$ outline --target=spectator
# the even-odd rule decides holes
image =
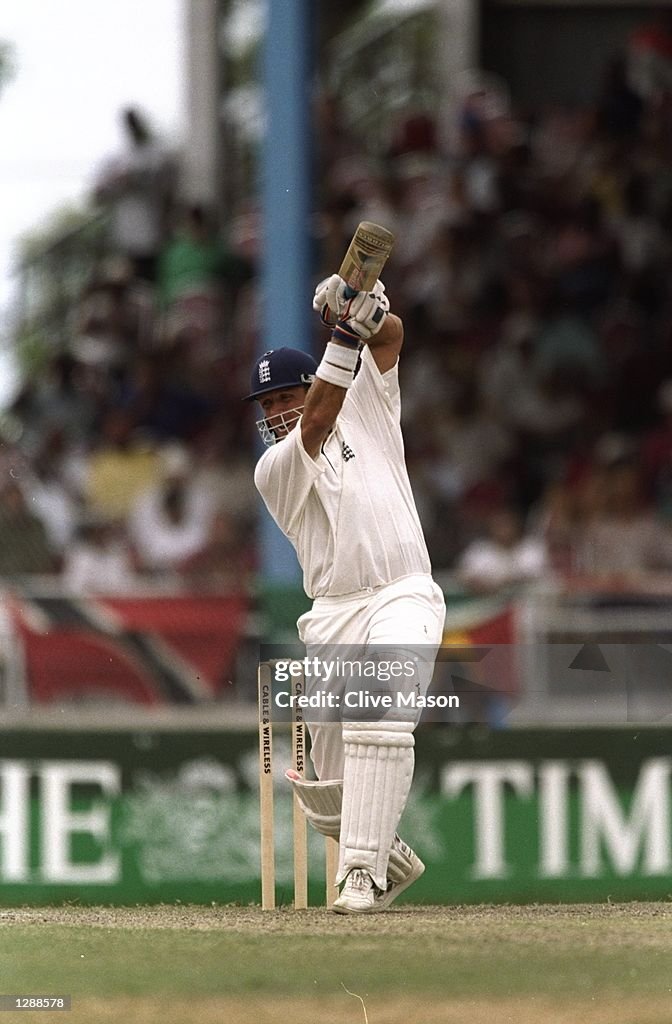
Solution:
[[[69,594],[75,596],[98,594],[114,595],[127,593],[138,586],[138,578],[133,567],[130,544],[120,524],[96,515],[89,515],[80,522],[74,542],[67,550],[61,575],[61,580],[64,590]]]
[[[214,510],[211,496],[195,482],[190,458],[186,450],[179,446],[170,446],[162,451],[163,479],[137,498],[130,511],[129,528],[141,568],[152,572],[181,571],[188,561],[205,549],[209,539]]]
[[[239,591],[244,587],[253,563],[252,554],[234,517],[220,510],[213,517],[203,546],[191,556],[187,557],[181,566],[181,576],[186,585],[198,592],[206,591],[215,592]]]
[[[564,312],[548,318],[544,326],[540,331],[537,342],[536,369],[539,375],[549,375],[569,373],[575,375],[594,387],[601,381],[604,373],[604,367],[596,336],[586,320],[579,316]]]
[[[201,205],[193,204],[185,208],[178,226],[162,250],[159,262],[157,281],[158,298],[163,307],[169,309],[176,303],[193,295],[216,294],[225,283],[233,288],[251,278],[252,266],[224,245],[216,233],[206,211]]]
[[[138,350],[150,348],[153,342],[154,303],[143,288],[139,288],[130,261],[122,257],[114,257],[106,260],[85,288],[80,298],[78,332],[72,346],[73,354],[80,362],[114,368],[125,365]]]
[[[525,536],[521,516],[512,508],[502,507],[491,514],[487,523],[487,536],[472,542],[466,549],[458,561],[457,569],[460,580],[468,589],[478,593],[489,593],[540,580],[548,571],[548,562],[544,542],[537,537]]]
[[[85,499],[91,511],[98,512],[111,518],[122,517],[128,513],[136,497],[159,478],[160,461],[157,453],[137,431],[134,417],[127,410],[113,409],[104,414],[101,426],[101,442],[86,458],[84,486]]]
[[[212,422],[211,429],[199,437],[192,450],[194,460],[193,473],[194,485],[200,492],[209,496],[213,508],[226,514],[235,522],[237,527],[249,533],[253,528],[258,507],[257,496],[249,466],[249,460],[245,451],[237,441],[234,423],[223,417]]]
[[[94,192],[95,200],[109,211],[111,219],[111,244],[114,250],[131,261],[134,276],[148,282],[154,282],[158,256],[166,237],[168,220],[174,199],[176,179],[174,160],[157,138],[143,115],[135,107],[122,110],[121,119],[126,136],[126,144],[122,152],[106,161],[96,178]]]
[[[580,541],[579,555],[581,570],[616,585],[639,582],[648,575],[672,569],[672,535],[653,514],[652,509],[645,504],[639,465],[633,458],[624,458],[616,460],[606,468],[600,510],[584,528]]]
[[[511,312],[502,326],[498,342],[479,366],[479,385],[482,397],[495,417],[503,424],[519,425],[520,411],[535,405],[538,386],[536,382],[536,351],[539,322],[530,314],[522,310]]]
[[[473,226],[466,222],[444,223],[437,224],[430,242],[428,258],[410,274],[405,284],[405,293],[417,305],[423,307],[430,329],[456,332],[463,328],[473,314],[477,299],[484,290],[487,265],[477,244],[477,236]]]
[[[639,307],[650,314],[655,312],[665,300],[667,282],[672,251],[669,238],[660,221],[653,214],[650,182],[643,174],[635,173],[628,179],[623,192],[624,208],[622,214],[614,223],[614,232],[618,241],[620,258],[624,273],[624,292],[632,297]]]
[[[618,252],[614,237],[606,221],[602,204],[595,195],[585,195],[571,208],[554,233],[547,251],[548,268],[555,281],[555,292],[562,311],[565,307],[588,317],[602,303],[606,302],[613,289],[618,269]],[[575,351],[577,356],[584,355],[583,362],[594,356],[589,342],[585,339],[586,352]]]
[[[181,346],[184,362],[189,368],[190,379],[197,380],[199,375],[207,375],[209,368],[218,355],[227,354],[234,343],[231,326],[234,316],[234,309],[240,287],[252,278],[252,265],[224,245],[216,233],[203,207],[194,204],[185,210],[177,229],[161,252],[158,269],[157,294],[164,318],[162,334],[164,343]]]
[[[460,497],[476,486],[497,476],[512,453],[512,439],[503,424],[496,422],[480,400],[474,382],[468,379],[463,385],[452,408],[437,408],[431,418],[435,428],[436,449],[433,478],[438,488],[447,496]]]
[[[50,546],[54,552],[62,554],[73,539],[78,519],[80,502],[64,482],[57,456],[58,446],[47,440],[41,450],[36,454],[32,462],[32,466],[21,479],[21,486],[26,502],[33,512],[42,522],[46,530]]]
[[[189,441],[208,425],[213,409],[212,401],[190,381],[180,360],[180,353],[174,349],[168,352],[147,353],[138,357],[131,365],[125,381],[120,388],[117,402],[135,428],[154,444],[164,444],[174,441]]]
[[[628,79],[640,97],[657,105],[672,92],[672,19],[667,11],[655,10],[649,20],[635,27],[628,39],[627,54]]]
[[[89,438],[94,426],[97,411],[95,399],[81,387],[80,366],[70,353],[60,353],[49,356],[40,374],[25,382],[10,406],[10,411],[16,419],[21,431],[21,445],[24,450],[34,451],[40,448],[46,437],[58,432],[66,442],[79,443]]]

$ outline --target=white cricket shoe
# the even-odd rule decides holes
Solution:
[[[386,910],[397,897],[424,873],[425,866],[416,853],[395,834],[388,867],[387,880],[387,888],[383,891],[376,886],[370,874],[365,869],[354,869],[347,875],[339,897],[335,900],[332,908],[334,912],[343,914],[374,913]]]
[[[377,911],[376,896],[380,891],[375,885],[371,876],[368,871],[358,868],[354,868],[347,875],[340,893],[334,902],[332,908],[334,912],[342,914],[372,913]]]

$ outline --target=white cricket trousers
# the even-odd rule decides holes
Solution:
[[[442,591],[429,575],[418,574],[401,578],[386,586],[348,596],[316,598],[311,610],[300,617],[297,624],[300,639],[306,646],[308,658],[316,656],[327,659],[352,656],[352,652],[372,647],[378,650],[390,650],[391,654],[403,658],[406,651],[411,648],[421,659],[417,677],[420,681],[420,692],[425,694],[431,681],[436,654],[442,640],[445,617],[445,604]],[[311,738],[311,757],[317,779],[334,780],[343,778],[344,748],[340,722],[311,721],[308,713],[306,718]],[[343,694],[344,680],[338,679],[321,688]],[[413,729],[420,715],[418,710],[413,725]]]

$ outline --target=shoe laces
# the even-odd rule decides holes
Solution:
[[[348,886],[352,889],[361,892],[365,892],[373,887],[373,881],[369,873],[361,869],[355,869],[348,875]]]

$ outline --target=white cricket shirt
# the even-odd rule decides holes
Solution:
[[[431,573],[430,561],[407,473],[400,422],[400,394],[397,366],[381,375],[368,347],[364,345],[360,370],[347,394],[335,426],[314,460],[302,445],[300,423],[286,437],[262,454],[255,471],[255,484],[275,521],[293,544],[303,571],[305,592],[312,598],[342,596],[386,585],[406,575]]]

